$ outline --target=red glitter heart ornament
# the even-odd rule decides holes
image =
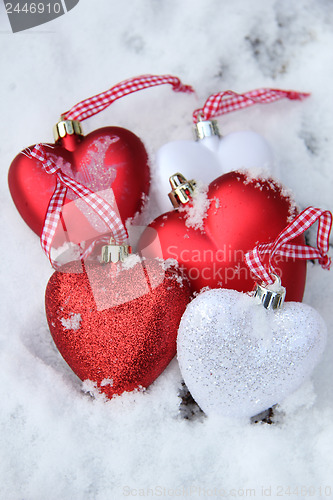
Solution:
[[[82,267],[80,262],[69,263],[52,275],[47,286],[45,302],[47,318],[51,334],[58,349],[67,363],[81,380],[90,380],[96,383],[98,388],[109,397],[140,387],[148,387],[163,371],[176,353],[176,342],[177,332],[181,317],[190,298],[190,290],[187,281],[183,280],[175,268],[166,267],[164,263],[157,260],[148,260],[142,261],[136,256],[131,256],[122,264],[88,262]]]
[[[85,136],[78,134],[61,136],[48,152],[67,175],[100,194],[115,208],[124,222],[141,209],[144,197],[149,193],[150,175],[146,150],[140,139],[130,131],[119,127],[104,127]],[[55,188],[56,180],[55,176],[46,173],[38,160],[20,153],[13,161],[9,170],[8,179],[10,191],[14,202],[21,216],[34,232],[40,236],[42,231],[47,208]],[[107,230],[101,221],[72,191],[68,190],[62,212],[62,227],[58,227],[53,243],[57,247],[68,241],[78,244],[83,241],[95,238]]]
[[[271,179],[260,179],[251,177],[243,172],[232,172],[223,175],[211,183],[198,211],[199,198],[185,205],[181,209],[166,213],[153,221],[143,234],[139,243],[140,251],[146,256],[176,259],[190,280],[193,291],[200,291],[203,287],[218,288],[226,288],[247,292],[253,289],[255,281],[244,261],[245,254],[259,243],[271,242],[298,213],[293,201],[283,187]],[[306,262],[278,256],[275,261],[275,266],[278,270],[282,281],[287,289],[287,300],[300,302],[303,296],[306,276]],[[304,236],[293,239],[294,244],[304,244]]]

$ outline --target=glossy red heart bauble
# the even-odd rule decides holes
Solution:
[[[46,291],[46,312],[50,331],[57,347],[65,360],[81,380],[92,380],[109,398],[113,395],[132,390],[140,386],[147,387],[161,374],[176,353],[176,340],[179,323],[190,297],[190,287],[174,268],[164,269],[162,262],[155,260],[147,260],[143,262],[139,260],[131,267],[125,264],[109,264],[101,265],[94,262],[88,263],[82,268],[80,262],[69,263],[51,276]]]
[[[195,217],[196,203],[160,216],[145,230],[139,243],[140,250],[144,256],[157,256],[165,259],[172,258],[177,260],[188,276],[193,290],[198,291],[204,287],[217,288],[228,288],[245,292],[253,290],[254,281],[244,261],[245,253],[254,248],[256,244],[272,242],[276,237],[295,216],[297,212],[295,205],[289,196],[285,194],[282,187],[270,179],[254,179],[241,172],[230,172],[210,183],[207,195],[209,206],[200,228],[191,227],[191,218]],[[287,290],[287,300],[300,302],[303,296],[306,274],[306,261],[296,261],[280,257],[274,260],[283,284]],[[304,238],[301,236],[291,242],[304,244]]]
[[[65,173],[104,197],[119,213],[124,222],[142,208],[144,195],[148,194],[150,179],[147,153],[141,140],[130,131],[117,127],[104,127],[85,136],[77,135],[68,135],[60,139],[50,148],[46,148],[48,153],[52,155]],[[39,161],[20,153],[13,161],[10,167],[8,178],[10,191],[15,204],[22,217],[32,230],[40,236],[48,205],[53,193],[56,181],[55,176],[45,173]],[[107,231],[104,222],[68,189],[62,213],[62,221],[63,227],[59,227],[54,239],[53,246],[59,246],[67,240],[76,243],[93,238]]]

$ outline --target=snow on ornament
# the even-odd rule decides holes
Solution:
[[[211,118],[239,109],[259,103],[269,103],[283,98],[294,99],[302,99],[308,96],[309,94],[273,89],[258,89],[242,94],[237,94],[231,91],[222,92],[209,97],[202,109],[195,110],[193,114],[195,141],[181,140],[170,142],[164,145],[157,151],[156,158],[155,184],[159,195],[157,201],[161,214],[169,209],[167,197],[169,189],[169,177],[179,170],[188,179],[194,178],[198,181],[208,184],[222,174],[234,170],[255,168],[259,170],[265,170],[275,177],[278,177],[271,147],[263,136],[251,130],[241,130],[221,136],[217,122]]]
[[[183,84],[178,78],[170,75],[144,75],[123,81],[107,91],[78,103],[63,115],[54,128],[55,144],[48,144],[48,151],[60,171],[92,191],[99,194],[118,211],[123,223],[141,209],[145,198],[148,194],[150,183],[150,174],[147,152],[141,140],[129,130],[119,127],[103,127],[84,136],[81,125],[82,121],[102,111],[118,99],[136,91],[163,84],[171,84],[174,91],[181,92],[194,92],[191,87]],[[51,198],[56,189],[58,177],[52,172],[45,171],[41,161],[28,154],[35,146],[31,146],[15,157],[9,169],[8,179],[10,191],[14,202],[22,218],[36,234],[41,235],[45,218]],[[101,221],[71,189],[61,194],[63,198],[63,205],[61,221],[54,236],[53,246],[58,247],[67,241],[77,244],[96,237],[105,231],[105,227]]]
[[[324,321],[317,311],[308,305],[296,302],[284,303],[285,290],[277,276],[273,274],[272,258],[275,253],[286,253],[300,259],[317,258],[324,268],[329,269],[331,260],[327,257],[329,235],[332,223],[332,215],[328,212],[310,207],[304,211],[283,231],[279,234],[274,243],[258,246],[246,255],[246,262],[262,283],[257,284],[253,293],[247,294],[233,290],[221,289],[208,290],[198,295],[187,307],[180,324],[177,342],[177,356],[183,378],[194,399],[207,415],[215,414],[235,418],[249,418],[282,401],[293,392],[309,377],[320,359],[325,347],[327,333]],[[304,231],[319,218],[318,249],[288,243],[295,235]],[[263,266],[262,257],[268,253],[270,257],[269,271]]]

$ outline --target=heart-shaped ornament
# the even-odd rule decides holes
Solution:
[[[157,203],[162,214],[168,210],[167,195],[169,191],[168,179],[176,172],[180,172],[188,179],[195,179],[207,184],[222,174],[233,170],[246,169],[267,170],[271,175],[278,176],[271,147],[261,135],[249,130],[238,131],[220,137],[217,121],[211,118],[219,116],[257,104],[266,104],[282,99],[301,100],[309,96],[309,94],[278,89],[260,88],[241,94],[229,90],[210,95],[202,107],[193,111],[194,131],[197,142],[185,141],[174,141],[163,146],[157,153],[157,162],[155,184]]]
[[[326,326],[321,316],[310,306],[299,303],[286,303],[279,311],[267,310],[254,298],[234,290],[216,289],[202,293],[188,305],[180,324],[177,345],[177,355],[183,378],[193,397],[205,413],[236,417],[251,417],[282,401],[299,387],[309,376],[320,359],[326,343]]]
[[[160,216],[152,222],[144,232],[139,243],[140,251],[147,257],[159,257],[165,259],[176,259],[189,278],[193,290],[198,291],[207,286],[211,288],[228,288],[245,292],[253,290],[255,281],[244,261],[245,254],[257,244],[271,242],[297,214],[295,203],[283,187],[271,179],[254,178],[243,172],[231,172],[218,178],[209,185],[208,191],[194,190],[193,201],[178,209]],[[276,257],[274,263],[287,290],[287,300],[301,302],[304,292],[306,273],[306,262],[283,257]],[[304,238],[302,234],[294,239],[293,243],[304,244]]]
[[[69,263],[51,276],[46,291],[46,312],[50,331],[56,345],[64,359],[80,379],[93,381],[108,397],[140,387],[148,387],[163,371],[176,353],[176,341],[177,331],[181,317],[190,298],[189,287],[176,270],[157,260],[141,260],[134,255],[127,258],[124,263],[111,263],[102,265],[95,262],[87,263],[82,267],[80,262]]]
[[[266,170],[272,174],[274,170],[274,159],[272,150],[269,144],[260,134],[248,130],[233,132],[221,137],[216,129],[217,125],[211,126],[216,121],[204,121],[196,124],[200,131],[204,130],[203,135],[199,135],[197,141],[176,141],[165,144],[157,151],[156,160],[155,189],[157,193],[157,202],[160,212],[163,213],[169,210],[168,194],[170,190],[169,178],[176,172],[180,172],[188,179],[192,179],[207,184],[223,174],[233,170],[250,169]],[[205,136],[205,129],[212,130],[212,135]]]
[[[150,179],[147,153],[141,140],[134,133],[119,127],[103,127],[83,137],[77,121],[65,121],[58,124],[74,124],[76,132],[71,134],[65,133],[63,137],[59,137],[52,148],[47,148],[48,153],[65,174],[99,194],[111,204],[124,222],[142,208],[144,196],[148,194]],[[10,191],[14,202],[23,219],[37,235],[41,235],[47,209],[55,188],[56,176],[47,174],[43,169],[40,161],[24,154],[20,153],[13,161],[10,167],[8,178]],[[95,238],[106,232],[105,226],[98,216],[82,201],[68,189],[62,213],[62,226],[59,225],[53,241],[53,246],[57,247],[68,241],[78,244],[83,241]]]

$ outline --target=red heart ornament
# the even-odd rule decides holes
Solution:
[[[208,208],[203,219],[201,228],[191,227],[191,219],[199,219],[195,212],[197,202],[160,216],[152,222],[144,232],[139,243],[140,252],[147,257],[157,256],[165,259],[172,258],[177,260],[188,276],[194,291],[200,291],[203,287],[218,288],[227,288],[245,292],[253,290],[255,281],[244,261],[244,256],[247,251],[251,250],[259,243],[268,243],[274,240],[281,230],[296,216],[297,212],[294,202],[284,191],[282,186],[270,179],[260,179],[252,178],[241,172],[230,172],[218,178],[209,185],[207,196]],[[303,296],[306,276],[306,261],[288,259],[280,257],[273,261],[278,270],[283,284],[287,289],[287,300],[300,302]],[[304,244],[304,237],[294,238],[293,243]]]
[[[140,139],[130,131],[119,127],[104,127],[84,136],[76,134],[60,138],[47,152],[57,161],[64,173],[88,187],[95,192],[99,192],[117,211],[124,222],[142,208],[144,196],[148,194],[150,182],[150,175],[146,150]],[[21,153],[13,161],[9,170],[8,181],[11,194],[14,202],[23,219],[37,235],[41,235],[47,208],[55,187],[55,176],[46,173],[38,160],[28,157]],[[77,244],[83,241],[88,240],[106,232],[106,226],[87,206],[82,200],[78,200],[76,195],[68,189],[62,213],[63,227],[59,227],[53,241],[53,246],[59,246],[67,240]]]
[[[126,264],[100,264],[88,261],[82,269],[80,262],[69,263],[51,276],[46,291],[46,314],[51,334],[57,347],[65,360],[81,380],[90,380],[96,382],[99,389],[109,397],[140,387],[147,387],[161,374],[176,353],[176,342],[177,332],[181,317],[190,298],[190,288],[174,268],[166,268],[160,261],[154,260],[138,261],[131,268]]]

